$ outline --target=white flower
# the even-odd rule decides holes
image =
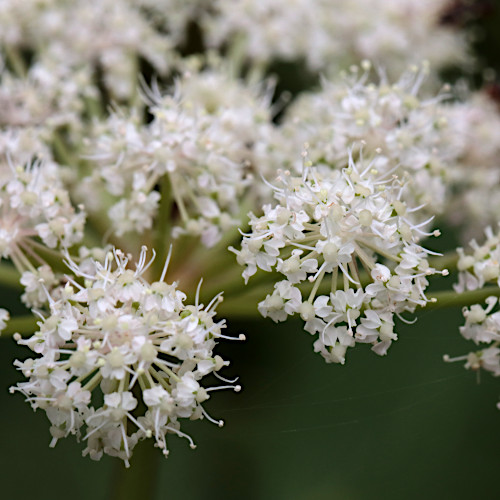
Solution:
[[[96,169],[84,182],[84,194],[91,189],[106,190],[117,199],[108,212],[114,231],[119,235],[132,231],[140,233],[151,227],[162,196],[169,196],[176,207],[178,214],[172,235],[177,237],[187,234],[199,237],[206,247],[214,246],[228,230],[237,226],[240,221],[240,207],[248,193],[253,198],[255,194],[247,192],[256,169],[260,168],[260,152],[272,131],[269,90],[233,79],[224,68],[215,67],[207,70],[185,72],[168,94],[162,94],[156,86],[148,92],[149,110],[153,118],[149,124],[142,125],[136,113],[113,113],[104,123],[94,123],[94,135],[87,148],[89,159],[94,162]],[[161,186],[161,193],[157,191],[156,186]]]
[[[357,166],[350,151],[349,167],[341,170],[332,170],[306,165],[300,178],[287,171],[279,173],[274,187],[275,205],[266,205],[262,217],[250,214],[250,233],[244,234],[240,251],[229,247],[236,254],[238,263],[247,266],[243,273],[246,282],[259,268],[266,272],[275,271],[287,278],[275,284],[273,293],[258,305],[259,313],[277,322],[286,320],[288,316],[298,313],[305,322],[305,330],[312,334],[320,334],[314,348],[329,362],[344,362],[346,349],[357,342],[372,342],[374,352],[382,355],[397,337],[393,330],[393,316],[406,311],[413,312],[417,306],[425,306],[428,300],[424,292],[428,284],[427,277],[437,272],[427,264],[428,252],[418,244],[421,234],[427,235],[408,213],[406,204],[400,201],[401,192],[406,189],[407,179],[389,178],[374,167],[378,160]]]
[[[198,383],[194,378],[194,374],[192,372],[188,372],[182,376],[176,387],[175,399],[178,405],[184,407],[191,407],[195,405],[197,392],[199,391],[200,387]]]
[[[354,2],[344,2],[340,0],[269,0],[265,2],[257,2],[250,0],[215,0],[212,7],[202,18],[209,46],[218,47],[233,43],[241,44],[241,50],[248,59],[262,63],[269,62],[275,59],[292,60],[304,59],[308,67],[313,70],[327,70],[341,61],[348,64],[366,58],[390,62],[391,70],[396,71],[408,63],[429,59],[436,65],[446,65],[453,61],[462,61],[466,59],[465,40],[461,33],[441,25],[440,19],[448,4],[447,0],[399,0],[395,1],[379,0],[358,0]]]
[[[43,265],[34,271],[25,271],[20,278],[20,282],[25,288],[23,295],[21,296],[21,300],[30,308],[36,307],[38,308],[47,303],[48,299],[48,293],[55,285],[59,284],[59,280],[55,276],[53,270],[47,265]]]
[[[199,383],[205,375],[216,372],[228,363],[212,353],[219,337],[230,338],[221,334],[225,321],[214,321],[215,309],[221,298],[219,293],[205,308],[196,297],[195,305],[184,305],[186,297],[175,284],[167,284],[161,281],[150,284],[142,277],[153,262],[148,262],[144,246],[134,271],[127,266],[130,259],[119,250],[82,252],[90,254],[78,264],[66,252],[66,262],[71,272],[66,277],[68,285],[54,288],[50,294],[45,290],[50,313],[39,322],[40,328],[30,339],[17,339],[42,356],[15,364],[29,380],[11,388],[24,393],[34,409],[41,408],[46,411],[52,424],[53,445],[61,438],[74,433],[78,438],[84,428],[88,446],[83,452],[98,460],[104,453],[122,458],[127,465],[138,438],[153,438],[164,454],[168,455],[165,435],[170,432],[186,438],[194,446],[190,437],[179,430],[178,418],[207,419],[221,425],[207,414],[202,405],[209,395],[210,388],[204,389]],[[149,409],[143,413],[133,392],[135,387]],[[104,405],[90,397],[92,390],[103,392]],[[31,283],[32,275],[26,275],[27,286]],[[90,256],[100,255],[101,260]],[[134,426],[126,426],[128,420]]]
[[[32,253],[37,251],[30,248],[34,239],[38,236],[47,247],[52,248],[59,246],[69,247],[80,241],[83,236],[83,228],[86,217],[82,211],[76,212],[70,201],[68,193],[62,184],[59,168],[53,163],[44,163],[34,162],[23,167],[10,162],[11,176],[0,182],[0,245],[1,257],[8,258],[14,253],[23,254],[28,251],[23,248],[26,244]],[[15,258],[14,262],[21,273],[28,270],[25,265],[23,259]]]
[[[442,212],[451,193],[447,182],[457,160],[456,149],[449,142],[445,116],[448,110],[442,102],[447,96],[443,93],[430,98],[423,97],[421,87],[429,72],[428,65],[412,67],[393,82],[381,70],[377,76],[378,81],[373,83],[370,72],[370,63],[364,62],[363,68],[334,79],[323,79],[321,89],[315,92],[303,93],[287,110],[281,126],[277,144],[270,148],[269,175],[277,168],[286,168],[295,173],[300,173],[303,164],[296,161],[302,145],[306,144],[307,158],[321,171],[327,169],[339,169],[349,166],[349,147],[354,157],[373,159],[370,166],[381,174],[412,178],[397,196],[394,208],[400,216],[419,217],[421,223],[428,217]],[[357,179],[357,191],[374,190],[368,181]],[[373,215],[386,207],[375,202],[366,207]],[[343,189],[343,199],[347,202],[356,194],[346,185]],[[407,211],[407,207],[424,205],[417,214]],[[367,165],[359,164],[359,171],[363,171]],[[390,232],[390,225],[379,228]],[[369,216],[366,212],[364,223],[369,221]],[[317,206],[317,211],[325,208]]]
[[[258,304],[258,311],[265,317],[270,317],[273,321],[278,322],[286,320],[288,316],[298,312],[302,303],[300,290],[292,285],[289,281],[284,280],[275,284],[275,289],[272,295],[268,295],[265,300]]]
[[[444,356],[445,361],[465,361],[465,367],[474,370],[484,369],[496,376],[500,376],[500,317],[499,300],[497,296],[492,295],[485,298],[485,304],[474,304],[469,307],[464,307],[462,312],[466,323],[458,329],[464,338],[473,341],[480,349],[467,355],[451,358],[447,355]],[[494,294],[500,284],[499,269],[500,247],[500,237],[497,230],[495,234],[490,226],[485,230],[486,240],[482,246],[473,239],[470,244],[472,252],[468,255],[461,247],[457,251],[459,257],[457,265],[459,272],[459,282],[454,288],[457,293],[483,289],[487,293],[489,287]]]

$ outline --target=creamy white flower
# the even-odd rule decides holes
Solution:
[[[241,206],[247,196],[255,196],[247,191],[254,175],[260,167],[260,152],[274,128],[271,122],[270,93],[264,86],[251,85],[230,77],[226,69],[214,67],[208,70],[184,72],[169,93],[163,94],[155,87],[148,91],[149,111],[153,118],[149,124],[142,125],[136,113],[114,113],[104,122],[94,124],[94,138],[88,143],[88,157],[96,163],[96,170],[84,182],[84,191],[104,188],[118,199],[108,212],[115,232],[120,235],[130,231],[141,232],[151,227],[153,219],[157,214],[161,197],[170,197],[178,212],[173,233],[174,238],[186,234],[198,236],[204,245],[209,247],[215,245],[227,231],[236,227],[239,222]],[[161,210],[169,210],[165,204]]]
[[[409,181],[378,172],[373,164],[357,166],[350,151],[349,166],[341,170],[331,170],[306,166],[300,178],[288,171],[280,172],[273,187],[276,204],[265,206],[261,218],[250,213],[250,232],[243,236],[241,250],[230,248],[236,255],[238,263],[247,266],[243,273],[246,282],[259,268],[266,272],[275,271],[287,278],[275,284],[273,293],[260,302],[258,308],[261,314],[278,322],[297,312],[305,322],[305,331],[320,335],[313,347],[329,362],[344,362],[346,349],[357,342],[371,342],[376,354],[385,354],[392,341],[396,340],[393,317],[406,311],[413,312],[417,306],[425,306],[428,300],[425,294],[428,276],[439,271],[430,268],[426,259],[429,252],[419,245],[422,224],[415,223],[401,207],[400,197]]]
[[[180,431],[177,418],[206,418],[221,425],[207,414],[202,405],[212,388],[203,388],[199,383],[204,376],[218,371],[228,363],[212,353],[218,338],[231,338],[223,335],[224,321],[214,321],[215,309],[221,298],[217,296],[205,308],[196,297],[195,305],[184,305],[186,296],[173,285],[162,282],[148,283],[143,276],[153,262],[148,260],[144,246],[134,271],[128,267],[130,258],[118,250],[105,252],[89,251],[81,253],[89,255],[79,264],[66,253],[66,260],[70,273],[66,276],[67,284],[50,290],[45,288],[49,312],[39,323],[40,329],[28,340],[17,339],[42,356],[16,364],[28,380],[11,389],[24,393],[34,409],[43,408],[51,421],[52,446],[61,438],[73,433],[79,438],[84,428],[87,447],[84,452],[96,460],[104,454],[121,457],[127,465],[138,438],[152,438],[167,456],[166,433],[173,433],[192,441],[190,437]],[[138,401],[132,393],[135,387],[148,409],[145,414],[139,411]],[[91,392],[101,390],[105,401],[101,405],[90,397]],[[134,424],[136,431],[127,426],[127,420]],[[239,390],[240,386],[217,386]],[[26,275],[28,287],[33,276]],[[100,255],[103,260],[97,260],[90,255]]]
[[[0,178],[0,256],[4,258],[12,257],[14,263],[20,272],[28,271],[23,258],[18,257],[28,251],[36,254],[36,247],[33,251],[30,247],[38,242],[32,242],[38,238],[49,248],[55,248],[59,246],[71,246],[82,239],[85,214],[81,209],[78,213],[72,205],[67,191],[63,186],[58,166],[52,162],[44,163],[34,162],[25,166],[16,165],[9,161],[10,175]],[[28,246],[29,250],[25,250],[24,246]]]
[[[462,312],[466,322],[459,329],[462,336],[480,346],[479,350],[471,352],[466,355],[451,358],[447,355],[444,356],[445,361],[465,361],[465,367],[474,370],[483,369],[489,371],[495,376],[500,376],[500,310],[497,296],[491,295],[485,299],[484,304],[474,304],[469,307],[464,307]],[[474,239],[470,242],[471,252],[467,254],[461,247],[457,250],[459,257],[457,265],[459,272],[459,282],[454,286],[456,293],[483,289],[487,294],[489,289],[496,294],[500,285],[500,236],[498,232],[494,232],[489,226],[485,231],[487,240],[480,246]]]
[[[499,172],[500,140],[500,115],[497,108],[497,104],[485,91],[467,93],[461,100],[450,103],[444,110],[444,116],[447,121],[447,125],[442,132],[448,145],[448,150],[453,151],[454,163],[448,174],[453,187],[450,206],[445,215],[450,222],[457,227],[464,244],[474,237],[480,239],[483,227],[497,224],[500,204],[500,176]]]
[[[426,64],[409,68],[396,80],[389,79],[382,69],[373,82],[371,66],[366,60],[362,69],[356,67],[356,71],[333,79],[323,79],[320,90],[299,95],[285,113],[276,144],[269,151],[269,175],[273,175],[272,169],[287,168],[298,175],[302,169],[302,162],[298,161],[301,150],[305,145],[308,159],[320,170],[347,168],[349,161],[349,149],[357,160],[361,172],[369,164],[381,174],[407,176],[411,179],[399,195],[396,206],[399,215],[409,218],[419,217],[421,222],[430,216],[443,212],[449,194],[447,182],[457,159],[457,150],[449,141],[450,132],[447,128],[447,109],[443,102],[446,97],[444,91],[428,98],[421,88],[430,71]],[[424,205],[417,213],[410,212],[408,207]],[[359,190],[363,184],[358,181]]]
[[[340,62],[348,64],[367,58],[379,61],[390,61],[391,69],[398,72],[404,65],[426,59],[439,66],[466,60],[466,46],[463,34],[440,23],[441,17],[448,6],[447,0],[358,0],[354,2],[344,2],[339,0],[270,0],[263,2],[248,0],[215,0],[202,20],[210,46],[219,46],[231,42],[241,44],[240,49],[247,58],[262,63],[276,59],[293,60],[304,59],[306,64],[313,70],[335,67]]]

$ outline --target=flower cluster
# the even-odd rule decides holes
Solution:
[[[440,83],[439,71],[451,63],[469,64],[465,32],[445,22],[449,0],[251,0],[1,0],[0,11],[0,285],[15,288],[35,317],[10,320],[9,312],[0,307],[0,330],[10,333],[22,326],[15,339],[38,355],[15,364],[26,378],[11,390],[22,393],[34,409],[44,409],[51,424],[52,444],[71,434],[86,442],[84,453],[97,460],[104,454],[121,457],[127,465],[138,440],[149,439],[167,455],[167,436],[174,434],[194,442],[181,428],[182,419],[206,419],[221,425],[207,413],[205,402],[214,389],[241,388],[218,374],[229,363],[213,352],[226,326],[214,313],[222,297],[202,301],[198,276],[208,278],[207,297],[221,290],[231,294],[225,305],[230,316],[249,311],[279,322],[298,315],[325,361],[344,364],[348,347],[364,342],[382,356],[397,338],[397,323],[428,303],[429,276],[448,273],[432,260],[424,239],[439,235],[434,217],[461,224],[463,234],[498,221],[500,210],[500,116],[484,90],[474,93]],[[486,303],[465,308],[462,335],[488,347],[466,357],[468,367],[500,372],[500,310],[497,287],[486,288]],[[500,283],[500,236],[488,230],[485,245],[472,244],[472,255],[459,249],[457,293],[482,293],[486,284]],[[242,284],[230,244],[246,283],[258,272],[267,294],[258,305],[239,289]],[[170,259],[173,264],[173,284],[164,281]],[[289,71],[299,77],[296,82],[285,81]],[[177,238],[175,255],[167,248]],[[149,261],[146,247],[155,249]],[[243,229],[249,211],[248,233]]]
[[[412,178],[405,190],[404,199],[415,205],[425,205],[425,214],[434,214],[442,212],[447,193],[447,168],[453,156],[451,147],[447,147],[443,132],[447,125],[442,102],[447,96],[444,92],[429,98],[421,96],[421,87],[430,72],[428,64],[410,67],[394,84],[385,74],[381,73],[376,84],[371,81],[371,64],[365,60],[360,67],[354,65],[348,73],[343,73],[340,78],[330,81],[324,80],[320,91],[303,94],[294,102],[285,115],[281,129],[280,143],[275,148],[276,162],[298,172],[301,165],[297,164],[298,152],[287,145],[292,142],[297,148],[307,143],[308,155],[314,164],[337,168],[347,167],[350,149],[353,145],[362,145],[364,155],[378,155],[377,170],[403,175],[406,171]],[[352,154],[359,154],[357,146]]]
[[[69,2],[59,0],[47,2],[29,0],[21,4],[14,0],[8,0],[0,5],[0,16],[2,20],[2,28],[7,27],[0,35],[0,43],[8,53],[21,49],[29,49],[34,52],[36,63],[45,68],[65,68],[67,73],[78,73],[79,68],[92,66],[98,71],[102,71],[106,85],[116,98],[128,98],[133,94],[137,70],[138,58],[142,57],[155,67],[158,72],[166,72],[168,56],[172,56],[172,43],[168,36],[160,34],[151,21],[131,0],[80,0]]]
[[[467,58],[465,41],[462,33],[439,23],[449,0],[392,0],[373,0],[350,2],[338,0],[287,0],[275,0],[263,2],[248,0],[216,0],[211,13],[202,20],[209,45],[216,47],[229,41],[243,46],[243,53],[249,58],[260,63],[266,63],[274,59],[291,60],[302,58],[311,69],[315,70],[328,68],[340,63],[347,65],[351,62],[366,58],[378,61],[391,61],[391,69],[401,70],[406,64],[428,59],[437,67],[455,62],[464,62]]]
[[[173,237],[185,234],[198,235],[206,246],[213,246],[227,230],[237,226],[240,222],[242,200],[260,162],[259,157],[263,142],[272,132],[269,91],[248,85],[233,79],[222,69],[186,72],[177,82],[173,91],[164,95],[156,87],[148,91],[152,121],[146,125],[141,124],[137,115],[112,114],[106,121],[95,125],[94,136],[87,149],[95,167],[86,187],[94,190],[102,184],[109,193],[119,199],[108,211],[114,229],[119,236],[128,231],[141,232],[151,227],[153,218],[157,213],[161,197],[171,197],[180,217]]]
[[[0,257],[11,259],[20,271],[32,269],[24,254],[33,252],[31,247],[38,244],[38,238],[49,248],[55,248],[60,245],[68,247],[82,240],[85,217],[83,210],[76,212],[62,183],[57,165],[50,162],[33,162],[25,166],[17,165],[11,161],[0,170]]]
[[[23,393],[34,409],[43,409],[51,423],[52,447],[60,439],[72,434],[87,441],[84,453],[97,460],[104,454],[121,457],[127,465],[137,440],[152,438],[164,454],[168,455],[167,434],[185,437],[194,449],[193,439],[180,430],[180,418],[196,419],[205,418],[219,425],[224,423],[210,417],[203,405],[213,390],[229,387],[239,392],[239,385],[204,387],[199,382],[210,373],[224,380],[217,372],[229,363],[213,353],[218,338],[232,338],[223,336],[224,321],[215,321],[215,308],[222,299],[220,293],[205,307],[196,300],[194,305],[185,305],[186,294],[177,289],[176,283],[168,284],[163,281],[168,261],[159,282],[149,283],[143,278],[153,260],[147,261],[146,248],[143,248],[135,270],[128,268],[129,258],[119,250],[105,252],[96,250],[78,264],[66,254],[67,264],[71,273],[66,276],[66,284],[49,292],[45,289],[49,306],[49,314],[40,313],[39,330],[30,338],[24,340],[17,335],[18,343],[28,345],[39,356],[15,363],[28,380],[11,389]]]
[[[393,82],[382,70],[378,70],[377,82],[373,82],[373,70],[369,61],[363,61],[360,66],[354,66],[335,79],[324,79],[320,90],[301,94],[286,111],[279,129],[268,141],[268,162],[265,166],[270,176],[275,168],[285,168],[300,173],[299,148],[306,144],[309,157],[315,165],[341,169],[347,165],[349,148],[354,144],[353,154],[357,155],[360,146],[365,156],[378,156],[378,170],[412,177],[402,197],[406,202],[423,207],[419,213],[421,217],[439,215],[460,228],[461,239],[468,241],[487,225],[496,223],[500,198],[498,165],[500,118],[496,105],[486,92],[466,94],[446,85],[435,95],[430,95],[422,89],[429,74],[428,63],[412,66]]]
[[[497,104],[486,91],[467,94],[461,101],[450,103],[444,110],[444,115],[448,126],[443,131],[448,151],[452,152],[453,165],[449,162],[447,175],[453,188],[452,207],[446,214],[447,220],[459,228],[464,240],[468,242],[472,237],[480,238],[484,227],[497,224],[500,211],[500,171],[499,167],[500,147],[500,115]]]
[[[488,285],[500,286],[500,234],[493,232],[492,228],[486,228],[486,241],[480,246],[474,239],[470,243],[472,253],[465,253],[462,247],[458,249],[459,258],[457,266],[459,270],[459,281],[454,287],[457,293],[483,289],[487,297],[484,304],[475,304],[469,307],[464,307],[463,312],[465,324],[460,327],[460,332],[465,339],[471,340],[477,345],[485,346],[479,350],[471,352],[467,355],[452,358],[445,356],[445,361],[466,361],[466,368],[474,370],[484,369],[496,376],[500,376],[500,308],[498,304],[498,289],[494,286],[490,286],[493,295],[488,296]]]
[[[346,350],[357,342],[373,344],[373,350],[382,356],[397,336],[394,330],[394,314],[400,317],[403,312],[413,312],[417,306],[425,306],[428,300],[425,294],[428,276],[438,272],[427,263],[428,251],[418,243],[424,232],[419,228],[429,222],[413,223],[413,209],[400,199],[407,186],[407,179],[392,177],[377,170],[377,161],[356,165],[350,155],[348,167],[340,170],[322,170],[306,165],[300,178],[286,171],[279,175],[273,188],[277,203],[266,205],[262,216],[250,215],[251,232],[243,237],[241,250],[231,248],[240,264],[246,266],[243,275],[246,282],[259,269],[269,272],[274,270],[287,278],[276,283],[272,294],[259,304],[260,314],[277,322],[297,313],[305,322],[305,330],[312,334],[320,333],[313,347],[328,361],[344,363]],[[301,290],[306,283],[313,284],[308,297],[303,297]],[[343,289],[338,289],[339,276]]]

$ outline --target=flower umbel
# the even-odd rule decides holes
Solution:
[[[495,376],[500,376],[500,310],[497,296],[491,295],[485,299],[485,304],[474,304],[469,307],[464,307],[462,311],[465,319],[465,324],[460,327],[460,332],[463,337],[483,347],[466,355],[451,358],[447,355],[444,356],[445,361],[465,361],[465,368],[475,370],[483,369],[490,372]],[[488,286],[492,284],[500,286],[500,236],[498,232],[494,233],[490,226],[485,230],[486,240],[481,246],[473,239],[470,244],[472,252],[466,254],[462,248],[457,249],[459,256],[458,264],[459,274],[459,281],[454,288],[457,293],[482,289],[488,290]],[[498,292],[497,288],[490,286],[491,293]]]
[[[341,170],[319,169],[306,165],[300,178],[287,171],[280,173],[273,188],[277,205],[265,205],[262,217],[250,214],[251,233],[244,235],[241,251],[231,248],[240,264],[246,266],[243,275],[246,282],[259,268],[268,272],[274,270],[287,278],[275,284],[274,292],[258,305],[261,314],[277,322],[297,313],[305,322],[305,330],[312,334],[320,334],[313,347],[329,362],[344,363],[346,350],[357,342],[373,344],[372,350],[382,355],[397,337],[394,331],[394,315],[401,317],[402,312],[413,312],[417,306],[425,306],[428,300],[424,292],[428,284],[427,277],[438,272],[429,266],[426,258],[430,252],[417,243],[422,235],[438,235],[439,231],[427,233],[420,229],[431,221],[415,223],[413,214],[417,209],[410,208],[401,198],[409,180],[377,172],[376,160],[357,166],[350,155],[348,167]]]
[[[229,363],[213,353],[218,338],[228,338],[221,333],[226,321],[215,321],[215,308],[222,298],[219,293],[206,307],[198,302],[198,293],[194,305],[185,305],[186,295],[178,289],[176,283],[168,284],[163,281],[168,260],[159,282],[148,283],[144,277],[155,256],[148,262],[144,246],[135,270],[128,268],[129,257],[118,249],[105,253],[103,261],[91,257],[78,264],[66,253],[67,264],[71,272],[65,285],[48,297],[50,310],[47,316],[40,313],[39,331],[27,340],[17,339],[20,344],[25,344],[42,357],[15,362],[17,366],[29,380],[11,388],[23,393],[34,409],[44,409],[51,423],[52,447],[61,438],[73,434],[87,441],[87,448],[82,452],[97,460],[104,454],[121,457],[127,465],[137,440],[152,438],[164,454],[168,455],[167,434],[175,434],[189,440],[191,447],[195,447],[191,438],[180,430],[180,418],[200,419],[205,418],[221,426],[223,421],[211,418],[203,406],[213,389],[231,388],[238,392],[241,387],[233,382],[221,387],[201,387],[200,380],[210,373],[223,380],[216,372]],[[104,400],[100,401],[98,393],[102,393]]]

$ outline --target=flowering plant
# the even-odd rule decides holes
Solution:
[[[220,344],[253,337],[251,324],[242,334],[233,330],[238,318],[265,318],[278,324],[296,316],[305,331],[314,337],[313,348],[328,363],[344,365],[357,344],[368,344],[376,355],[384,356],[403,331],[425,311],[463,306],[462,336],[481,347],[465,356],[444,356],[445,361],[465,361],[465,368],[500,375],[500,224],[499,153],[500,115],[490,93],[443,81],[442,70],[451,64],[472,72],[475,63],[465,31],[447,22],[454,8],[449,0],[388,2],[319,0],[304,2],[134,0],[94,1],[30,0],[0,4],[0,284],[18,293],[25,315],[0,308],[0,329],[24,348],[15,364],[21,380],[6,382],[36,410],[44,411],[50,424],[50,447],[70,434],[83,443],[83,454],[96,461],[109,454],[134,469],[134,449],[142,440],[169,456],[171,438],[180,437],[196,448],[189,421],[205,419],[221,427],[225,423],[206,409],[215,390],[242,391],[239,379],[224,373],[229,363]],[[294,94],[282,90],[287,81],[276,60],[310,76],[312,83]],[[451,231],[461,247],[438,241]]]

